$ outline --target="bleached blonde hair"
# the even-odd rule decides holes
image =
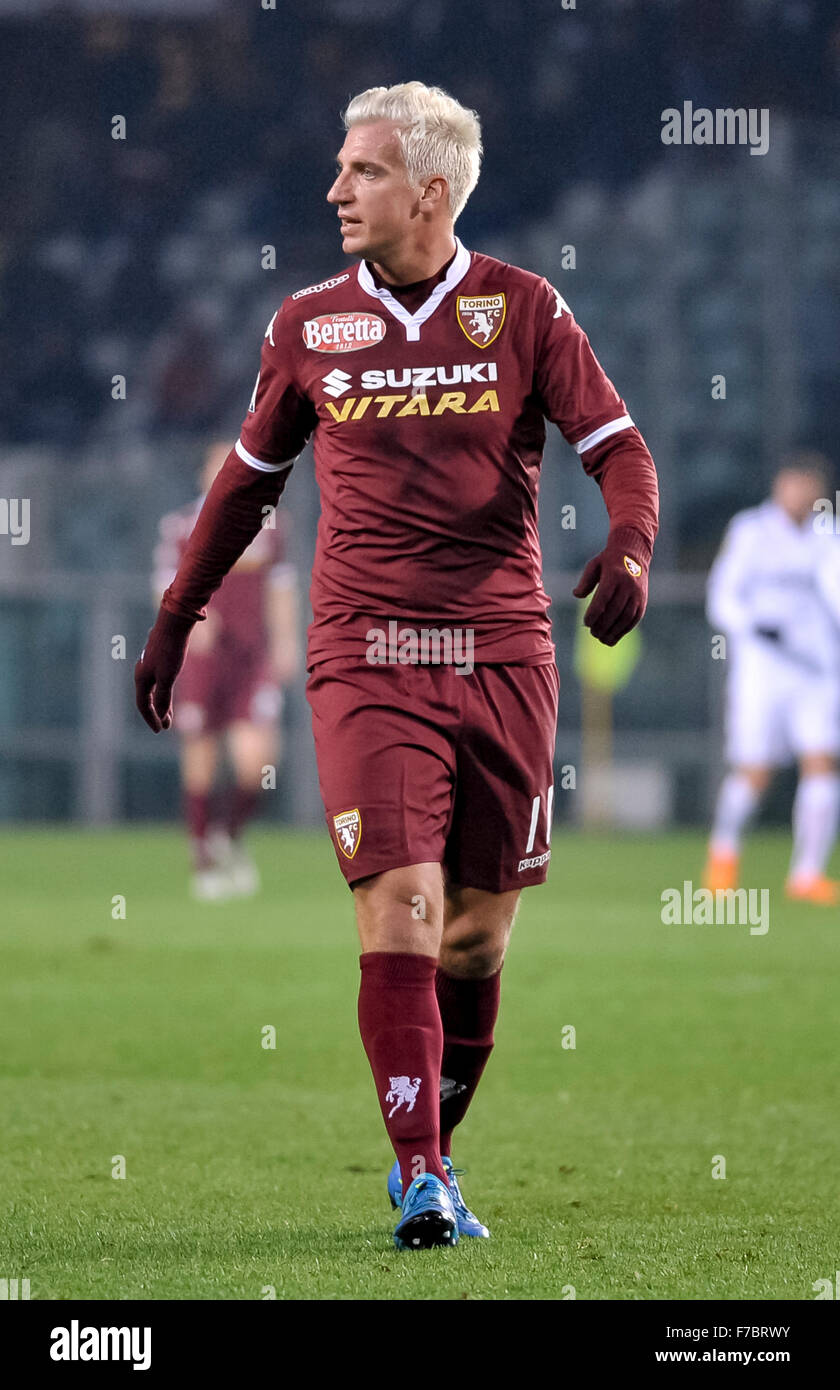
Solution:
[[[449,200],[453,221],[459,216],[478,181],[483,150],[480,121],[476,112],[466,108],[439,87],[428,87],[417,80],[388,87],[374,87],[352,98],[343,115],[345,130],[359,124],[383,120],[395,121],[398,126],[397,134],[410,183],[420,183],[437,175],[446,178],[449,189]]]

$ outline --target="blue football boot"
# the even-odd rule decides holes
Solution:
[[[447,1175],[449,1186],[449,1193],[458,1221],[459,1235],[481,1238],[489,1238],[489,1230],[467,1207],[460,1190],[457,1179],[465,1170],[453,1168],[450,1157],[443,1157],[442,1162]],[[392,1208],[397,1209],[402,1205],[402,1185],[399,1164],[395,1161],[387,1179],[387,1189]]]
[[[426,1173],[413,1180],[409,1187],[401,1209],[401,1217],[393,1236],[396,1247],[401,1250],[426,1249],[439,1246],[451,1246],[457,1244],[459,1236],[458,1220],[449,1191],[445,1183],[434,1175]]]

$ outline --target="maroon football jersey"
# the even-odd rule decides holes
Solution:
[[[267,517],[274,525],[263,525],[223,582],[212,601],[213,612],[218,616],[228,637],[242,648],[261,648],[265,643],[266,590],[269,583],[290,586],[296,582],[295,568],[288,560],[287,514],[279,509]],[[158,542],[154,554],[154,587],[160,595],[171,582],[179,566],[204,500],[203,496],[181,508],[167,514],[160,521]]]
[[[411,627],[471,628],[476,659],[489,662],[553,660],[547,597],[542,584],[537,498],[546,419],[554,422],[604,488],[612,525],[634,526],[652,548],[656,527],[656,480],[653,462],[624,405],[562,297],[544,278],[463,247],[456,238],[457,251],[444,276],[413,314],[362,263],[287,297],[267,327],[257,382],[236,450],[253,468],[281,472],[298,455],[314,430],[314,458],[322,506],[312,578],[308,665],[343,654],[365,655],[371,629],[385,629],[390,619]],[[603,443],[624,434],[623,457],[638,477],[640,464],[650,479],[640,506],[637,487],[622,515],[620,477],[613,476],[610,497],[602,479]]]

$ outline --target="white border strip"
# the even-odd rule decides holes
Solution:
[[[290,469],[293,465],[294,460],[289,462],[278,464],[270,464],[257,458],[250,453],[238,439],[235,445],[235,451],[242,460],[259,471],[267,473],[272,473]]]
[[[634,423],[629,414],[625,415],[607,423],[598,428],[573,446],[579,455],[616,433],[627,428],[634,427]]]

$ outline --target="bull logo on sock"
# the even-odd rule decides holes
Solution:
[[[398,1108],[406,1103],[408,1113],[412,1111],[421,1085],[421,1078],[416,1076],[413,1080],[408,1076],[390,1077],[390,1088],[385,1097],[385,1104],[394,1102],[388,1116],[389,1120]]]
[[[360,811],[356,807],[355,809],[333,816],[336,837],[339,848],[346,858],[352,859],[358,849],[361,837],[362,827]]]

